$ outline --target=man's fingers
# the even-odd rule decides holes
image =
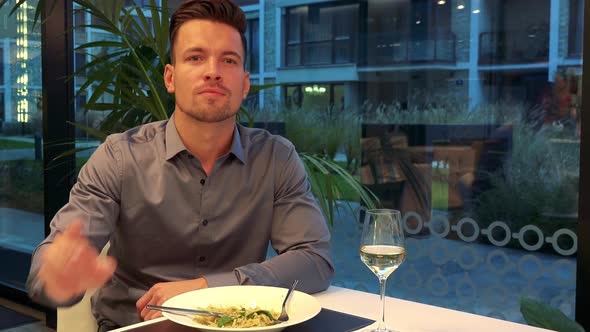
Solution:
[[[162,313],[160,311],[154,310],[149,310],[149,312],[144,319],[146,321],[148,321],[157,318],[162,317]]]
[[[95,262],[93,277],[94,275],[94,284],[89,286],[95,288],[101,286],[109,280],[112,276],[115,270],[117,265],[116,261],[113,257],[107,256],[101,257],[100,255]]]
[[[64,236],[71,240],[80,238],[82,235],[82,231],[83,225],[80,221],[76,220],[69,224],[63,232]]]
[[[148,310],[146,308],[147,304],[149,304],[152,298],[153,290],[154,289],[150,289],[136,302],[136,306],[138,314],[142,319],[144,319],[148,313]]]

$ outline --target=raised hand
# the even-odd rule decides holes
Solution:
[[[161,311],[150,310],[145,307],[149,304],[156,305],[162,305],[167,300],[175,296],[189,291],[196,290],[208,287],[207,281],[203,278],[181,281],[158,283],[153,286],[136,302],[136,306],[138,314],[143,320],[150,320],[162,316]]]
[[[39,280],[43,283],[44,291],[49,298],[58,303],[64,303],[83,293],[87,290],[101,286],[110,279],[116,268],[116,262],[114,258],[107,256],[101,256],[81,232],[82,226],[81,222],[76,221],[71,224],[60,234],[56,235],[54,241],[46,248],[41,259],[42,263],[38,276]]]

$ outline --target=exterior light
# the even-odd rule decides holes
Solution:
[[[306,86],[304,89],[305,93],[312,95],[321,95],[327,92],[327,91],[326,87],[315,85],[311,86]]]

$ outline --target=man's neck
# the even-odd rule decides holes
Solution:
[[[215,162],[218,158],[228,153],[231,147],[235,125],[235,117],[230,118],[221,122],[211,123],[197,121],[183,112],[177,111],[174,116],[175,125],[182,141],[185,146],[194,156],[198,158],[208,176],[212,172]]]

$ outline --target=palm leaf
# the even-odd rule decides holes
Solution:
[[[520,301],[520,310],[523,316],[529,325],[542,328],[563,332],[584,332],[584,328],[580,324],[569,318],[561,311],[548,305],[543,302],[529,298],[523,297]]]
[[[105,140],[107,136],[106,134],[94,128],[86,126],[76,123],[68,121],[66,122],[80,129],[85,131],[93,136],[102,140]]]
[[[150,0],[149,9],[152,21],[151,27],[143,9],[136,5],[124,7],[122,0],[72,0],[79,6],[76,10],[91,14],[94,23],[76,25],[73,30],[93,29],[112,35],[117,40],[90,41],[78,46],[75,50],[92,56],[92,60],[75,72],[69,79],[81,74],[87,78],[76,95],[83,95],[92,89],[84,109],[105,112],[105,116],[98,129],[70,122],[74,126],[104,141],[108,134],[128,129],[147,122],[166,119],[173,110],[174,97],[168,94],[163,83],[162,74],[165,64],[169,62],[168,40],[169,36],[169,22],[168,1],[162,0],[162,4],[159,8],[154,0]],[[343,190],[336,179],[344,179],[344,183],[358,193],[362,202],[371,208],[377,200],[375,196],[350,174],[336,163],[322,156],[300,153],[311,186],[311,190],[318,200],[320,207],[330,226],[333,226],[337,200]],[[241,107],[238,117],[243,117],[252,127],[254,118],[245,107]],[[251,85],[250,92],[255,93],[262,90],[282,85],[280,84]],[[47,0],[39,0],[36,10],[35,21],[39,18]],[[59,155],[57,159],[71,155],[89,148],[77,148]],[[15,12],[26,0],[18,0],[11,10]],[[8,3],[8,0],[0,0],[0,7]]]
[[[346,185],[353,189],[355,193],[359,194],[361,202],[369,208],[375,208],[378,201],[378,197],[360,183],[356,178],[349,173],[337,163],[322,156],[306,154],[302,152],[299,154],[304,164],[312,188],[312,192],[318,200],[319,205],[330,226],[334,227],[334,212],[337,207],[338,194],[343,191],[339,186],[336,181],[333,181],[336,177],[342,179]],[[353,210],[349,203],[347,203],[350,210]],[[324,178],[324,182],[320,181],[321,176]]]

